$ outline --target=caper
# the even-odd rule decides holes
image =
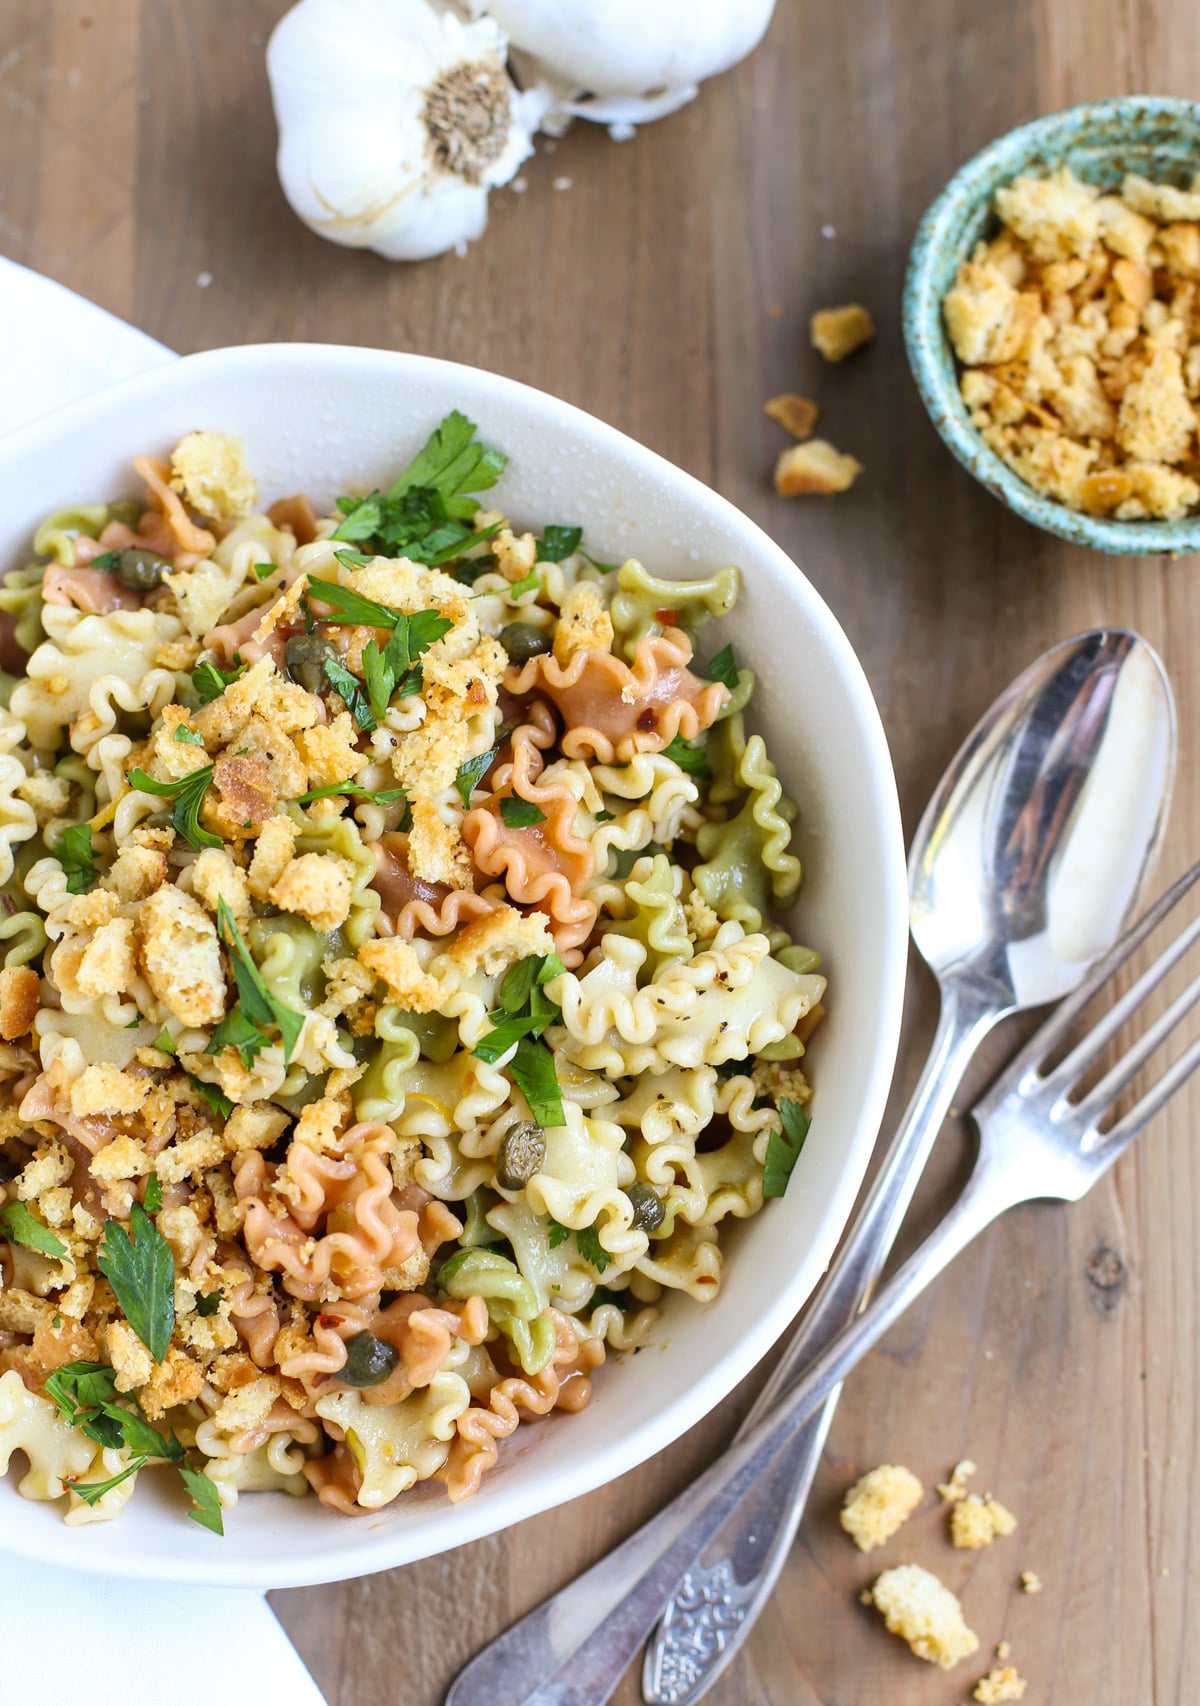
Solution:
[[[666,1215],[664,1204],[658,1194],[648,1185],[639,1181],[628,1187],[626,1194],[633,1208],[632,1226],[647,1233],[655,1232],[664,1222]]]
[[[541,1168],[545,1159],[546,1148],[544,1136],[535,1122],[523,1121],[512,1127],[502,1140],[496,1155],[496,1181],[504,1190],[520,1191]]]
[[[506,625],[499,634],[499,642],[514,665],[524,664],[535,656],[547,653],[551,650],[552,637],[549,632],[528,623],[518,621]]]
[[[141,592],[149,591],[160,585],[164,572],[170,571],[172,565],[149,550],[142,548],[125,548],[117,553],[117,577],[120,584],[128,589]]]
[[[328,640],[317,634],[295,634],[286,641],[285,658],[287,671],[292,680],[308,691],[315,694],[325,691],[329,685],[323,667],[326,660],[336,657],[336,650]]]
[[[387,1380],[398,1364],[400,1354],[394,1347],[366,1330],[346,1340],[347,1360],[335,1378],[347,1385],[359,1388],[375,1387]]]

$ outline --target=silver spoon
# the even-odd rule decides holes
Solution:
[[[931,1054],[895,1139],[819,1296],[738,1436],[753,1428],[796,1375],[864,1305],[881,1269],[966,1065],[988,1031],[1007,1014],[1056,1000],[1076,987],[1097,958],[1115,941],[1158,848],[1167,813],[1174,756],[1174,713],[1169,685],[1157,656],[1135,633],[1097,629],[1056,647],[1025,672],[993,706],[957,754],[920,822],[910,858],[910,917],[915,942],[939,981],[942,1008]],[[698,1698],[729,1661],[771,1591],[798,1525],[838,1394],[834,1393],[746,1487],[684,1577],[662,1636],[669,1663],[648,1655],[645,1698],[675,1705]],[[602,1560],[487,1646],[462,1672],[446,1697],[448,1706],[517,1706],[587,1643],[589,1706],[608,1700],[662,1608],[661,1596],[623,1603],[631,1574]]]

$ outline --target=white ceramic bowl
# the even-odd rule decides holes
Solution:
[[[734,561],[744,571],[744,595],[720,631],[761,677],[754,711],[787,789],[800,803],[799,849],[807,872],[796,914],[798,935],[824,952],[831,981],[829,1015],[810,1057],[815,1086],[812,1129],[786,1196],[749,1222],[725,1223],[727,1258],[720,1297],[703,1309],[685,1297],[671,1300],[653,1346],[601,1369],[587,1410],[520,1429],[478,1497],[452,1507],[437,1483],[413,1490],[380,1514],[349,1520],[281,1494],[243,1496],[220,1541],[188,1521],[167,1476],[145,1475],[120,1520],[81,1528],[63,1526],[60,1507],[22,1501],[11,1478],[0,1483],[0,1547],[32,1559],[133,1578],[269,1587],[338,1580],[387,1568],[454,1547],[597,1488],[673,1442],[741,1381],[795,1315],[825,1269],[852,1207],[882,1116],[898,1039],[906,954],[906,870],[894,779],[879,717],[861,667],[833,615],[793,563],[756,526],[709,489],[628,438],[560,401],[496,375],[416,356],[328,346],[251,346],[201,354],[130,380],[36,424],[0,450],[0,564],[25,561],[33,527],[52,507],[135,491],[129,460],[140,451],[163,452],[191,428],[210,427],[242,434],[265,501],[303,489],[324,507],[340,492],[387,483],[447,410],[462,408],[511,459],[495,500],[520,521],[582,524],[589,544],[603,560],[635,554],[659,573],[683,577]]]

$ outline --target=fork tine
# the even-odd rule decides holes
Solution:
[[[1189,1047],[1121,1120],[1103,1136],[1102,1145],[1096,1153],[1104,1158],[1106,1165],[1118,1156],[1200,1066],[1200,1037]]]
[[[1045,1058],[1068,1036],[1077,1018],[1117,970],[1148,937],[1200,878],[1200,861],[1177,880],[1100,961],[1078,989],[1063,1000],[1017,1055],[1005,1075],[1006,1081],[1037,1069]]]
[[[1200,937],[1200,915],[1172,941],[1126,992],[1105,1013],[1047,1078],[1066,1089],[1079,1080],[1111,1040],[1142,1005],[1149,995]],[[1160,1033],[1164,1037],[1191,1004],[1190,1000],[1179,1014],[1175,1014],[1175,1004],[1133,1046],[1125,1059],[1132,1059],[1170,1015],[1174,1015]],[[1138,1060],[1138,1066],[1143,1062],[1151,1048]]]
[[[1136,1040],[1122,1057],[1075,1107],[1076,1114],[1090,1125],[1098,1120],[1182,1020],[1200,1002],[1200,976],[1197,976],[1160,1016]]]

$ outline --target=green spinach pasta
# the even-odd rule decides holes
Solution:
[[[324,519],[300,496],[262,510],[238,439],[193,432],[165,460],[137,459],[148,497],[61,509],[37,531],[34,558],[0,582],[0,1435],[0,1474],[18,1457],[22,1494],[61,1502],[72,1525],[117,1516],[147,1465],[179,1475],[195,1520],[216,1533],[242,1491],[314,1492],[332,1511],[375,1511],[432,1477],[456,1500],[473,1493],[521,1422],[583,1405],[604,1352],[644,1346],[668,1291],[707,1303],[721,1284],[721,1227],[782,1194],[807,1128],[804,1044],[823,1013],[818,955],[793,943],[773,915],[800,887],[788,801],[763,743],[743,722],[755,679],[709,636],[738,594],[735,568],[686,583],[591,559],[574,525],[521,533],[480,501],[506,462],[454,413],[389,488],[342,500]]]

